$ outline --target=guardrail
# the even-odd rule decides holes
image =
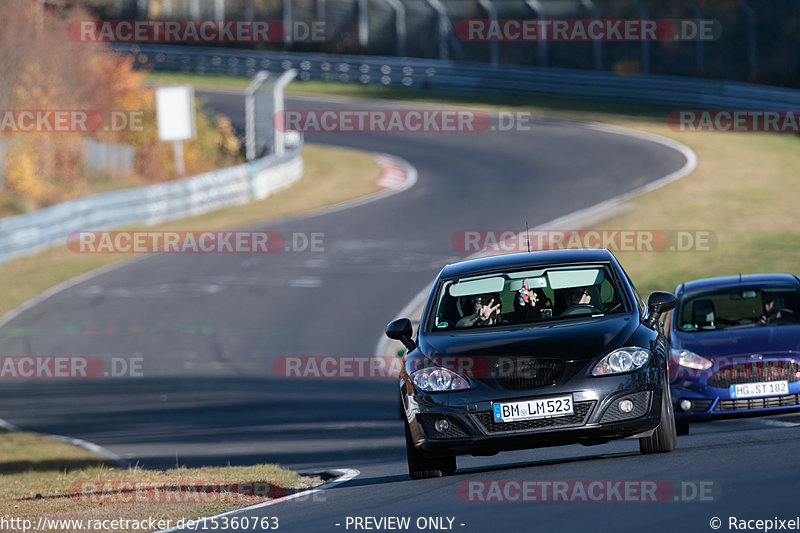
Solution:
[[[138,66],[167,71],[203,74],[221,74],[252,77],[259,69],[279,73],[293,68],[298,70],[298,81],[316,80],[407,87],[459,94],[481,93],[562,96],[707,108],[752,109],[800,109],[800,90],[735,82],[660,75],[620,75],[608,72],[497,65],[480,63],[392,57],[276,52],[184,46],[134,45],[114,45],[115,50],[136,55]]]
[[[303,166],[299,145],[279,155],[273,155],[244,164],[174,181],[87,196],[14,217],[0,218],[0,263],[35,252],[54,244],[65,244],[70,233],[82,230],[101,230],[128,225],[150,225],[200,214],[224,207],[245,204],[252,200],[262,199],[294,182],[302,176]]]

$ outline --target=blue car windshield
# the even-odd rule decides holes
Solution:
[[[681,298],[681,302],[676,314],[676,323],[678,331],[700,331],[795,324],[800,324],[800,291],[797,286],[772,284],[746,287],[730,287],[689,294]]]
[[[457,279],[446,279],[441,282],[432,310],[433,315],[428,331],[435,332],[533,324],[575,318],[593,318],[627,311],[620,287],[610,267],[606,265],[581,264],[577,265],[565,265],[510,272],[500,271],[487,274],[469,276]]]

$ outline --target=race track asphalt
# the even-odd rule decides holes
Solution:
[[[793,469],[799,462],[792,454],[797,435],[792,419],[772,427],[758,421],[734,421],[696,426],[672,454],[642,457],[634,440],[590,448],[575,446],[460,459],[458,474],[451,478],[411,482],[406,473],[402,426],[396,415],[395,384],[386,380],[286,379],[273,373],[273,361],[285,355],[371,356],[384,326],[447,264],[469,255],[452,247],[453,233],[467,229],[522,229],[527,221],[532,227],[627,192],[676,171],[686,163],[684,154],[661,144],[561,120],[535,119],[529,131],[487,131],[480,133],[309,133],[306,141],[394,154],[418,169],[418,182],[409,190],[353,208],[296,217],[259,226],[286,234],[324,232],[324,252],[201,255],[168,254],[141,258],[79,283],[24,311],[0,328],[0,352],[4,355],[92,355],[104,359],[141,357],[143,378],[83,380],[4,380],[0,387],[0,417],[26,429],[73,436],[94,442],[130,461],[148,467],[203,464],[275,462],[293,469],[356,468],[360,476],[313,499],[259,509],[258,514],[281,516],[281,531],[344,531],[347,515],[452,516],[457,531],[490,531],[502,525],[503,531],[707,531],[710,517],[736,513],[764,517],[792,513],[798,498]],[[492,479],[583,480],[632,479],[711,482],[715,492],[711,502],[607,503],[481,503],[461,501],[455,491],[461,482]],[[405,108],[407,104],[296,97],[288,99],[287,109],[354,109]],[[242,96],[234,93],[205,93],[210,109],[229,115],[237,127],[242,128]]]

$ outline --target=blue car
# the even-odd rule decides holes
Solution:
[[[689,422],[696,421],[783,413],[800,409],[800,277],[786,274],[752,274],[694,280],[680,285],[675,290],[680,303],[667,319],[671,346],[669,366],[670,384],[678,434],[688,434]]]

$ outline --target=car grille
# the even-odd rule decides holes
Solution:
[[[520,358],[501,362],[495,366],[495,374],[504,387],[512,390],[529,389],[550,386],[556,384],[561,377],[565,365],[563,361],[558,359]]]
[[[756,398],[749,398],[730,400],[719,400],[714,409],[715,412],[746,410],[793,406],[800,405],[800,395],[796,394]]]
[[[542,419],[538,419],[513,422],[495,422],[493,412],[483,412],[472,415],[473,417],[487,434],[517,432],[584,425],[589,417],[596,402],[594,399],[590,401],[574,402],[574,415]]]
[[[727,388],[735,384],[786,380],[792,382],[800,380],[800,365],[793,361],[786,360],[782,361],[761,361],[749,363],[743,363],[726,366],[719,369],[707,380],[707,385],[718,388]]]

